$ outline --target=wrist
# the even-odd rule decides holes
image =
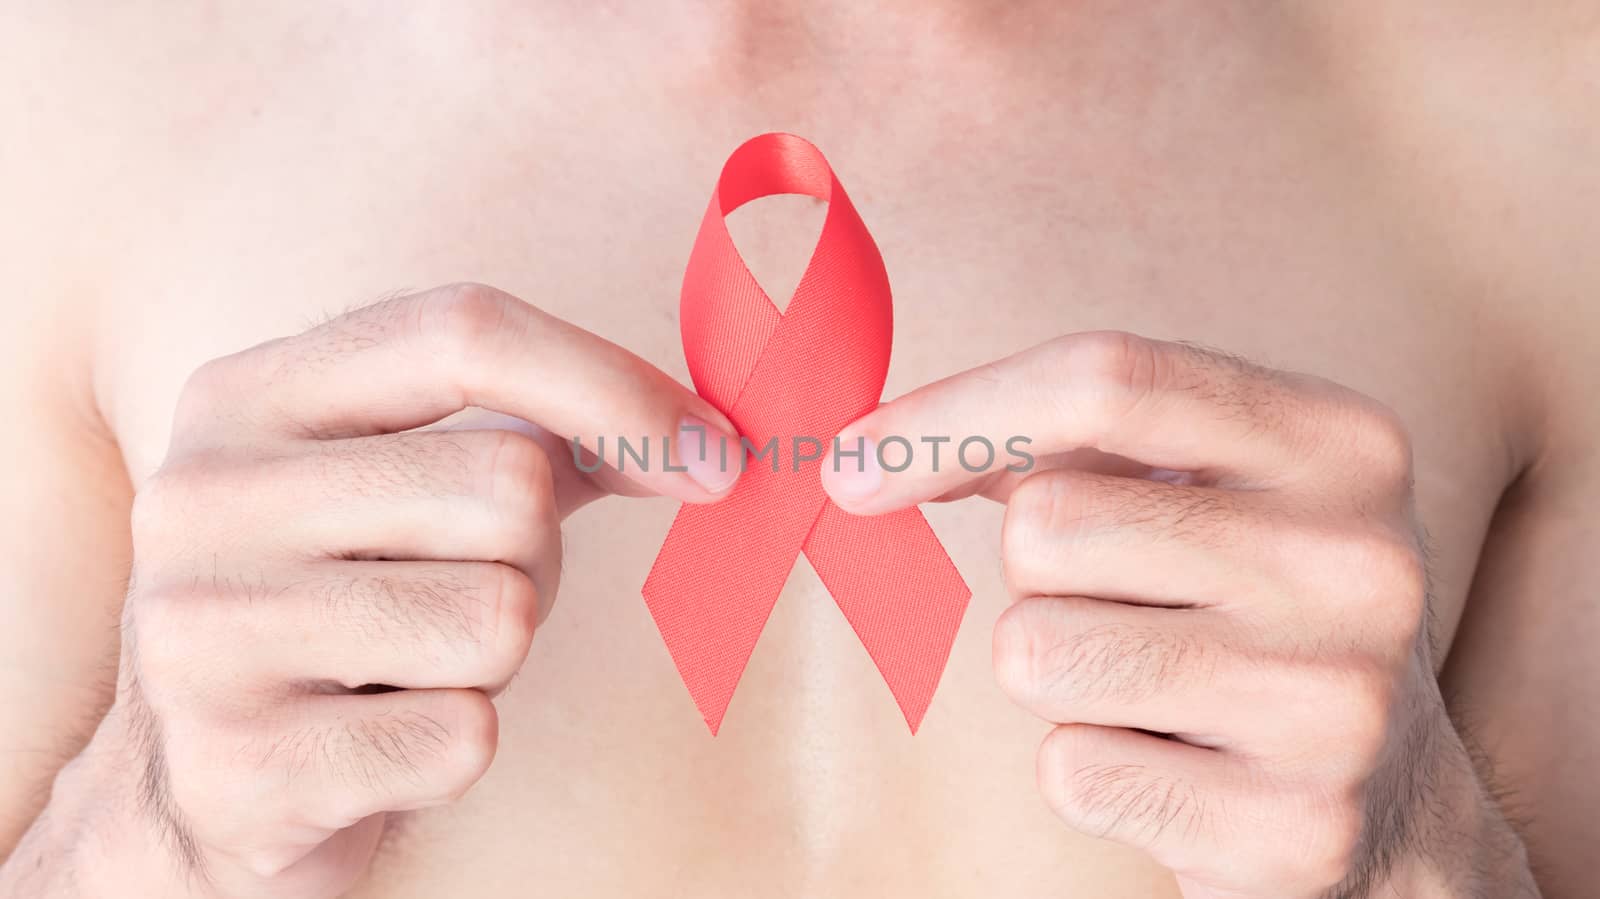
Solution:
[[[1406,848],[1397,855],[1381,885],[1369,892],[1373,896],[1402,896],[1408,899],[1537,899],[1540,894],[1531,873],[1524,845],[1482,782],[1456,732],[1450,730],[1447,755],[1439,761],[1435,790],[1415,813],[1418,821]]]
[[[1460,845],[1441,851],[1409,854],[1395,863],[1388,877],[1368,894],[1374,897],[1396,896],[1411,899],[1537,899],[1541,895],[1532,875],[1520,840],[1502,824],[1500,829],[1459,835]]]
[[[4,866],[0,866],[0,899],[49,899],[92,896],[183,897],[192,894],[188,885],[175,875],[171,854],[137,800],[145,765],[135,757],[116,709],[105,718],[88,746],[55,776],[48,804]]]

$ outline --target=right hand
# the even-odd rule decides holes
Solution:
[[[131,809],[114,826],[140,832],[108,843],[153,847],[173,879],[158,886],[117,878],[118,895],[332,898],[360,877],[382,831],[384,813],[450,803],[483,775],[495,751],[498,719],[490,698],[518,671],[556,587],[560,568],[560,522],[571,509],[607,492],[663,494],[694,503],[725,496],[738,473],[712,470],[674,443],[673,460],[692,472],[664,471],[653,448],[650,471],[581,473],[564,438],[629,438],[676,436],[686,418],[734,434],[723,415],[670,377],[617,346],[492,289],[471,285],[443,288],[366,307],[302,334],[207,363],[191,378],[178,405],[169,456],[134,501],[134,581],[127,600],[118,699],[87,753],[131,763],[126,802],[97,804]],[[467,407],[487,408],[537,426],[519,430],[413,430]]]

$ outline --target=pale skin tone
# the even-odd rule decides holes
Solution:
[[[1596,11],[1580,3],[1511,11],[1490,2],[1265,9],[1171,4],[866,7],[695,7],[637,20],[570,8],[420,7],[381,17],[328,4],[199,12],[23,4],[0,31],[6,112],[0,119],[5,364],[0,592],[0,895],[270,896],[615,895],[1576,896],[1592,882],[1596,683],[1600,407],[1593,401],[1600,273],[1592,247]],[[1025,477],[968,478],[957,466],[826,482],[843,506],[866,515],[921,501],[975,594],[929,717],[914,738],[810,570],[796,569],[716,739],[705,734],[637,593],[677,502],[716,500],[688,474],[584,478],[561,451],[560,435],[668,430],[685,415],[722,421],[686,388],[673,314],[684,255],[722,157],[744,137],[775,127],[807,134],[828,154],[882,248],[896,290],[897,336],[886,405],[848,433],[1030,433],[1046,465]],[[734,218],[734,236],[759,277],[781,295],[820,221],[811,203],[771,201]]]

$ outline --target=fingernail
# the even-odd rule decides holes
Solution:
[[[720,494],[731,488],[739,476],[740,445],[737,437],[692,414],[681,419],[676,440],[676,456],[690,478],[711,493]]]
[[[830,494],[841,498],[857,500],[869,498],[879,490],[883,482],[883,473],[877,462],[876,442],[867,437],[840,435],[829,460],[824,466],[823,475],[825,487]]]

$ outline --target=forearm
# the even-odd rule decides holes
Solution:
[[[0,869],[0,899],[78,899],[82,897],[185,897],[193,895],[193,879],[181,876],[168,846],[162,844],[159,830],[145,825],[147,818],[137,799],[142,767],[116,746],[126,745],[113,737],[117,722],[109,718],[90,745],[58,774],[48,803]]]
[[[0,862],[6,858],[39,815],[61,766],[81,752],[114,698],[118,659],[120,611],[130,564],[128,517],[131,489],[118,447],[95,407],[78,349],[82,345],[43,323],[31,329],[14,322],[0,328],[0,357],[11,370],[0,386],[0,511],[0,639]]]
[[[114,688],[111,676],[88,670],[80,677],[69,678],[63,670],[73,666],[63,662],[54,672],[44,661],[32,662],[14,656],[0,666],[0,758],[7,762],[0,766],[0,864],[7,858],[43,810],[53,783],[64,765],[77,756],[87,744],[103,716]]]

